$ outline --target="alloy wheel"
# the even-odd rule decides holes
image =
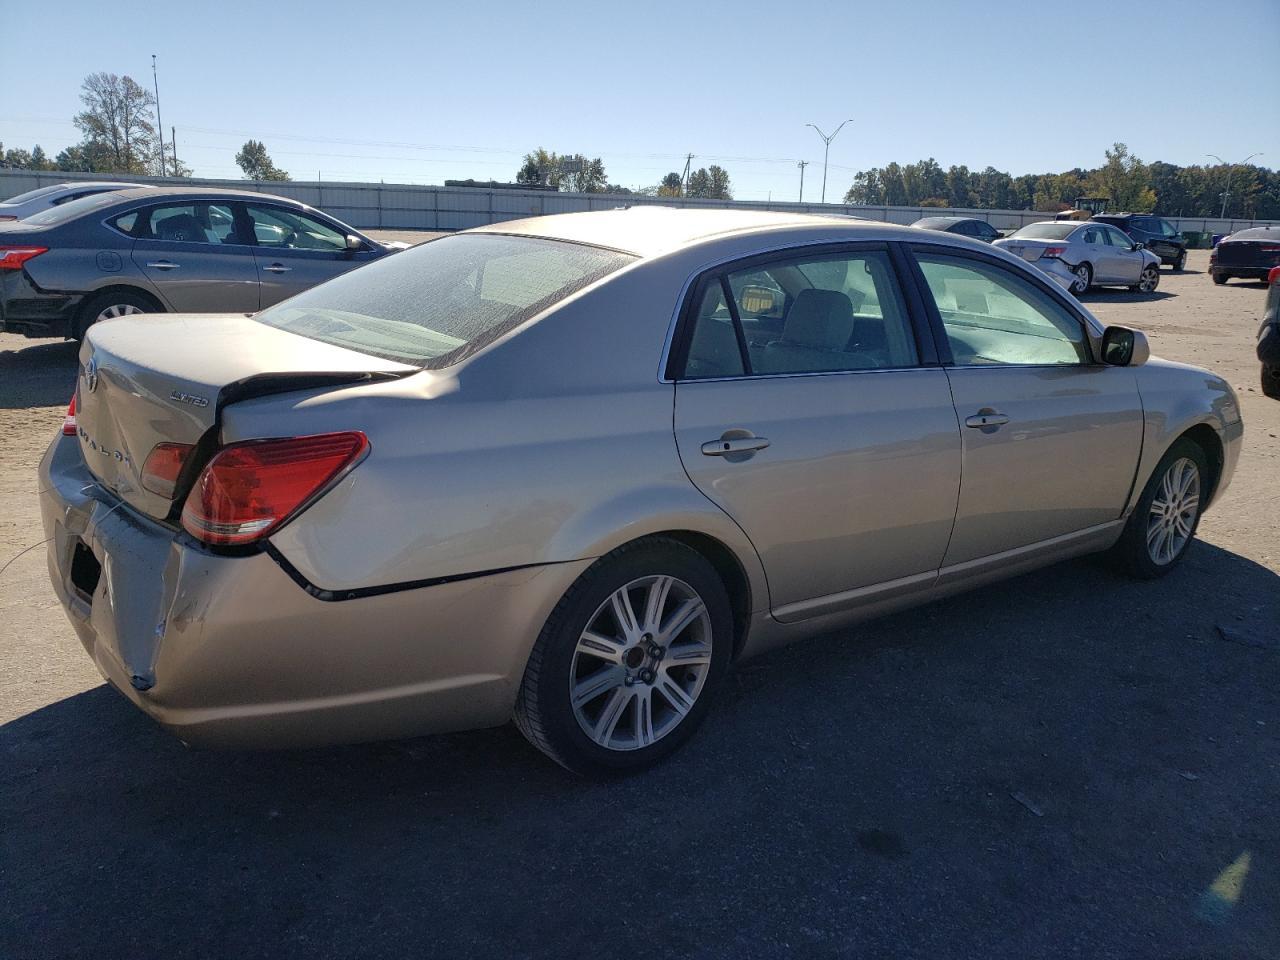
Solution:
[[[1082,264],[1076,268],[1073,272],[1076,278],[1072,286],[1072,293],[1082,294],[1088,291],[1091,281],[1091,273],[1087,265]]]
[[[1158,284],[1158,268],[1151,264],[1143,269],[1139,280],[1138,289],[1142,292],[1149,293],[1155,290]]]
[[[1200,507],[1200,472],[1194,461],[1185,456],[1175,461],[1165,472],[1150,507],[1146,537],[1147,550],[1152,561],[1161,566],[1171,563],[1178,557],[1193,534]]]
[[[712,653],[712,626],[707,606],[694,588],[675,577],[656,575],[633,580],[614,592],[598,607],[579,636],[569,676],[571,708],[582,731],[599,746],[612,750],[637,750],[651,745],[676,729],[694,707],[710,673]]]
[[[95,318],[94,323],[101,321],[118,317],[143,313],[143,310],[137,306],[132,304],[125,303],[123,304],[113,304],[108,306],[99,312]]]

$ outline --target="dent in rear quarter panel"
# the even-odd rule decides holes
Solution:
[[[666,283],[655,280],[652,271],[630,271],[574,298],[455,368],[394,382],[335,391],[262,398],[225,409],[224,441],[266,436],[358,429],[370,436],[371,452],[342,482],[271,539],[274,546],[311,583],[334,592],[529,565],[570,562],[594,557],[637,537],[667,529],[695,530],[721,540],[738,556],[748,576],[756,604],[768,602],[763,575],[753,549],[733,522],[690,484],[677,455],[672,428],[673,386],[658,381],[656,368],[683,275],[677,265]]]
[[[1243,434],[1237,398],[1227,382],[1208,370],[1153,357],[1148,363],[1136,368],[1137,381],[1144,409],[1144,434],[1142,455],[1135,484],[1126,513],[1132,509],[1159,461],[1178,438],[1196,425],[1205,424],[1214,430],[1222,444],[1223,458],[1214,496],[1214,502],[1228,486],[1238,460]]]

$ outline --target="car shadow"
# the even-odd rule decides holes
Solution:
[[[1148,293],[1135,292],[1120,288],[1107,288],[1092,288],[1088,293],[1076,298],[1083,303],[1111,303],[1150,302],[1176,298],[1177,294],[1159,290]]]
[[[72,341],[36,341],[11,349],[0,349],[0,409],[17,409],[66,405],[74,391],[79,343]]]
[[[973,952],[1010,958],[1045,931],[1091,931],[1094,956],[1128,943],[1132,955],[1232,946],[1225,955],[1244,956],[1269,928],[1268,906],[1280,897],[1280,869],[1261,855],[1229,930],[1208,927],[1193,916],[1195,897],[1241,849],[1275,844],[1273,800],[1280,792],[1276,711],[1280,672],[1280,576],[1255,562],[1199,542],[1179,570],[1161,581],[1133,583],[1088,560],[1073,562],[767,654],[735,668],[701,732],[672,759],[641,776],[606,783],[577,780],[530,748],[512,728],[331,749],[269,753],[224,753],[186,749],[104,685],[49,705],[0,727],[0,803],[9,925],[0,929],[0,955],[119,955],[164,942],[166,956],[275,956],[432,955],[580,956],[603,941],[633,937],[636,916],[655,943],[688,943],[673,956],[741,956],[759,942],[855,942],[873,954],[944,942],[976,944],[998,927],[1001,939]],[[892,918],[929,914],[931,939]]]

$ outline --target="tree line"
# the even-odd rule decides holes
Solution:
[[[516,183],[573,192],[712,199],[733,199],[729,173],[717,165],[690,171],[687,177],[673,171],[664,176],[660,182],[651,186],[635,189],[608,182],[603,160],[598,157],[589,159],[579,153],[561,154],[540,147],[524,156],[522,164],[516,175]]]
[[[895,163],[858,172],[844,198],[848,204],[871,205],[1024,209],[1055,212],[1069,209],[1080,196],[1110,197],[1109,209],[1177,217],[1219,217],[1226,191],[1226,215],[1251,219],[1280,219],[1280,172],[1256,165],[1222,164],[1182,166],[1160,161],[1145,163],[1129,152],[1126,144],[1118,143],[1104,152],[1105,162],[1096,169],[1076,168],[1059,173],[1031,174],[1015,177],[991,167],[975,172],[962,165],[943,168],[932,158],[905,165]]]

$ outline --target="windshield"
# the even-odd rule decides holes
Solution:
[[[1022,238],[1060,240],[1065,239],[1079,227],[1079,223],[1070,222],[1060,223],[1046,223],[1031,224],[1023,227],[1010,235],[1009,239]]]
[[[23,193],[0,202],[0,205],[19,204],[63,191],[67,189],[67,185],[63,184],[40,188]]]
[[[100,207],[115,203],[120,197],[114,192],[94,194],[76,199],[29,217],[23,223],[28,226],[45,226],[61,224]]]
[[[259,322],[327,343],[427,368],[436,368],[455,363],[518,324],[634,260],[631,255],[584,245],[524,237],[478,234],[461,234],[432,241],[387,257],[314,288],[256,315]]]

